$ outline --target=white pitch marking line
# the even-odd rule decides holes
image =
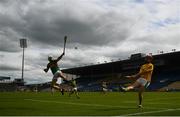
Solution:
[[[123,115],[123,116],[127,116],[140,115],[146,114],[157,113],[166,112],[173,111],[180,110],[180,108],[176,108],[178,109],[169,109],[156,111],[150,111],[138,113],[135,113]]]
[[[131,108],[133,107],[125,106],[120,106],[106,105],[94,104],[80,103],[66,102],[55,101],[41,100],[27,99],[23,99],[29,101],[40,102],[53,103],[59,103],[64,104],[75,105],[88,106],[93,106],[106,107],[115,107],[126,108],[129,109],[127,108]],[[168,109],[166,108],[152,108],[146,107],[146,109]]]

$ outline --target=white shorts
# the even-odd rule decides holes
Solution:
[[[138,84],[139,83],[146,88],[150,85],[150,81],[149,83],[146,79],[142,78],[138,78],[140,79],[137,79]]]
[[[107,91],[107,89],[105,88],[103,88],[103,91]]]
[[[53,80],[57,80],[60,76],[62,72],[59,70],[54,74],[53,79]]]

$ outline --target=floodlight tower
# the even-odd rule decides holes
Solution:
[[[23,48],[23,52],[22,61],[22,81],[24,81],[24,51],[26,47],[27,49],[27,43],[26,39],[20,39],[20,47]]]

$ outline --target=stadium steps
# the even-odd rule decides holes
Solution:
[[[180,81],[175,81],[177,82],[174,82],[165,87],[164,87],[158,90],[163,91],[173,90],[171,89],[176,90],[180,90]]]

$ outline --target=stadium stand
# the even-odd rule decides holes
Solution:
[[[170,84],[175,82],[180,81],[180,74],[176,71],[164,71],[166,72],[162,72],[161,74],[154,75],[150,86],[149,85],[148,89],[153,91],[154,90],[160,89],[164,87],[166,87]]]
[[[124,79],[123,76],[136,73],[139,71],[139,67],[143,64],[144,56],[146,55],[139,53],[131,55],[129,59],[100,64],[81,67],[72,68],[63,70],[64,73],[77,75],[80,76],[77,80],[77,82],[79,85],[79,89],[83,90],[94,91],[98,91],[101,87],[100,83],[105,80],[108,84],[108,88],[112,90],[117,89],[119,85],[127,85],[134,81],[128,79]],[[180,60],[179,62],[180,56],[180,52],[178,51],[179,52],[165,53],[157,55],[153,55],[154,72],[153,73],[152,81],[149,87],[148,88],[149,91],[156,91],[173,83],[177,81],[180,81],[180,72],[179,74],[180,68]]]
[[[174,82],[158,90],[161,91],[180,91],[180,81],[175,81],[177,82]]]
[[[0,76],[0,92],[11,91],[13,91],[17,89],[17,88],[16,84],[12,81],[10,77]]]

